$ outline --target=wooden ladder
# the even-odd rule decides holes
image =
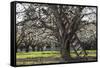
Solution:
[[[71,41],[71,46],[74,51],[74,55],[75,53],[77,57],[87,58],[85,57],[87,57],[87,53],[83,46],[83,45],[77,36],[77,34],[74,34]]]

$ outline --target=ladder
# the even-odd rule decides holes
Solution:
[[[87,57],[87,53],[83,46],[81,42],[77,36],[77,34],[74,34],[71,41],[71,45],[69,46],[71,46],[73,50],[75,55],[77,56],[75,57],[82,58],[86,58]]]

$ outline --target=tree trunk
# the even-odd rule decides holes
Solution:
[[[26,52],[29,52],[29,45],[27,45],[26,48]]]
[[[63,39],[65,38],[62,38],[61,43],[61,56],[63,59],[63,61],[65,61],[69,62],[70,58],[71,60],[70,51],[70,44],[69,39],[65,40]]]
[[[24,47],[20,47],[21,53],[23,49],[23,48]]]
[[[41,51],[43,51],[43,47],[41,47]]]
[[[41,49],[39,45],[37,48],[37,51],[40,51]]]
[[[32,47],[32,51],[35,51],[35,47]]]

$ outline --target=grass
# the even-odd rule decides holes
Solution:
[[[60,53],[56,51],[38,51],[34,52],[27,52],[29,53],[21,52],[17,53],[17,58],[34,58],[47,57],[59,57],[60,55]]]
[[[86,52],[96,52],[96,50],[86,50]]]
[[[44,57],[42,58],[50,57],[57,58],[55,57],[60,57],[61,56],[59,52],[60,51],[36,51],[32,52],[26,52],[28,53],[24,52],[20,52],[16,53],[17,60],[18,59],[23,58],[21,59],[30,58],[37,58]],[[88,54],[89,52],[88,56],[90,56],[95,57],[96,55],[96,50],[87,50]],[[71,55],[73,57],[77,56],[72,52]],[[89,54],[92,52],[93,52],[93,54]]]

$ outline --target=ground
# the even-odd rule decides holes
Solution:
[[[53,63],[61,63],[62,61],[63,60],[59,57],[61,56],[59,52],[60,51],[37,51],[35,52],[26,52],[28,53],[24,52],[20,52],[16,53],[16,61],[17,65],[27,65],[36,64],[40,64]],[[96,50],[87,50],[88,56],[89,57],[97,58],[96,57]],[[76,56],[72,50],[71,55],[71,56],[75,58]]]

